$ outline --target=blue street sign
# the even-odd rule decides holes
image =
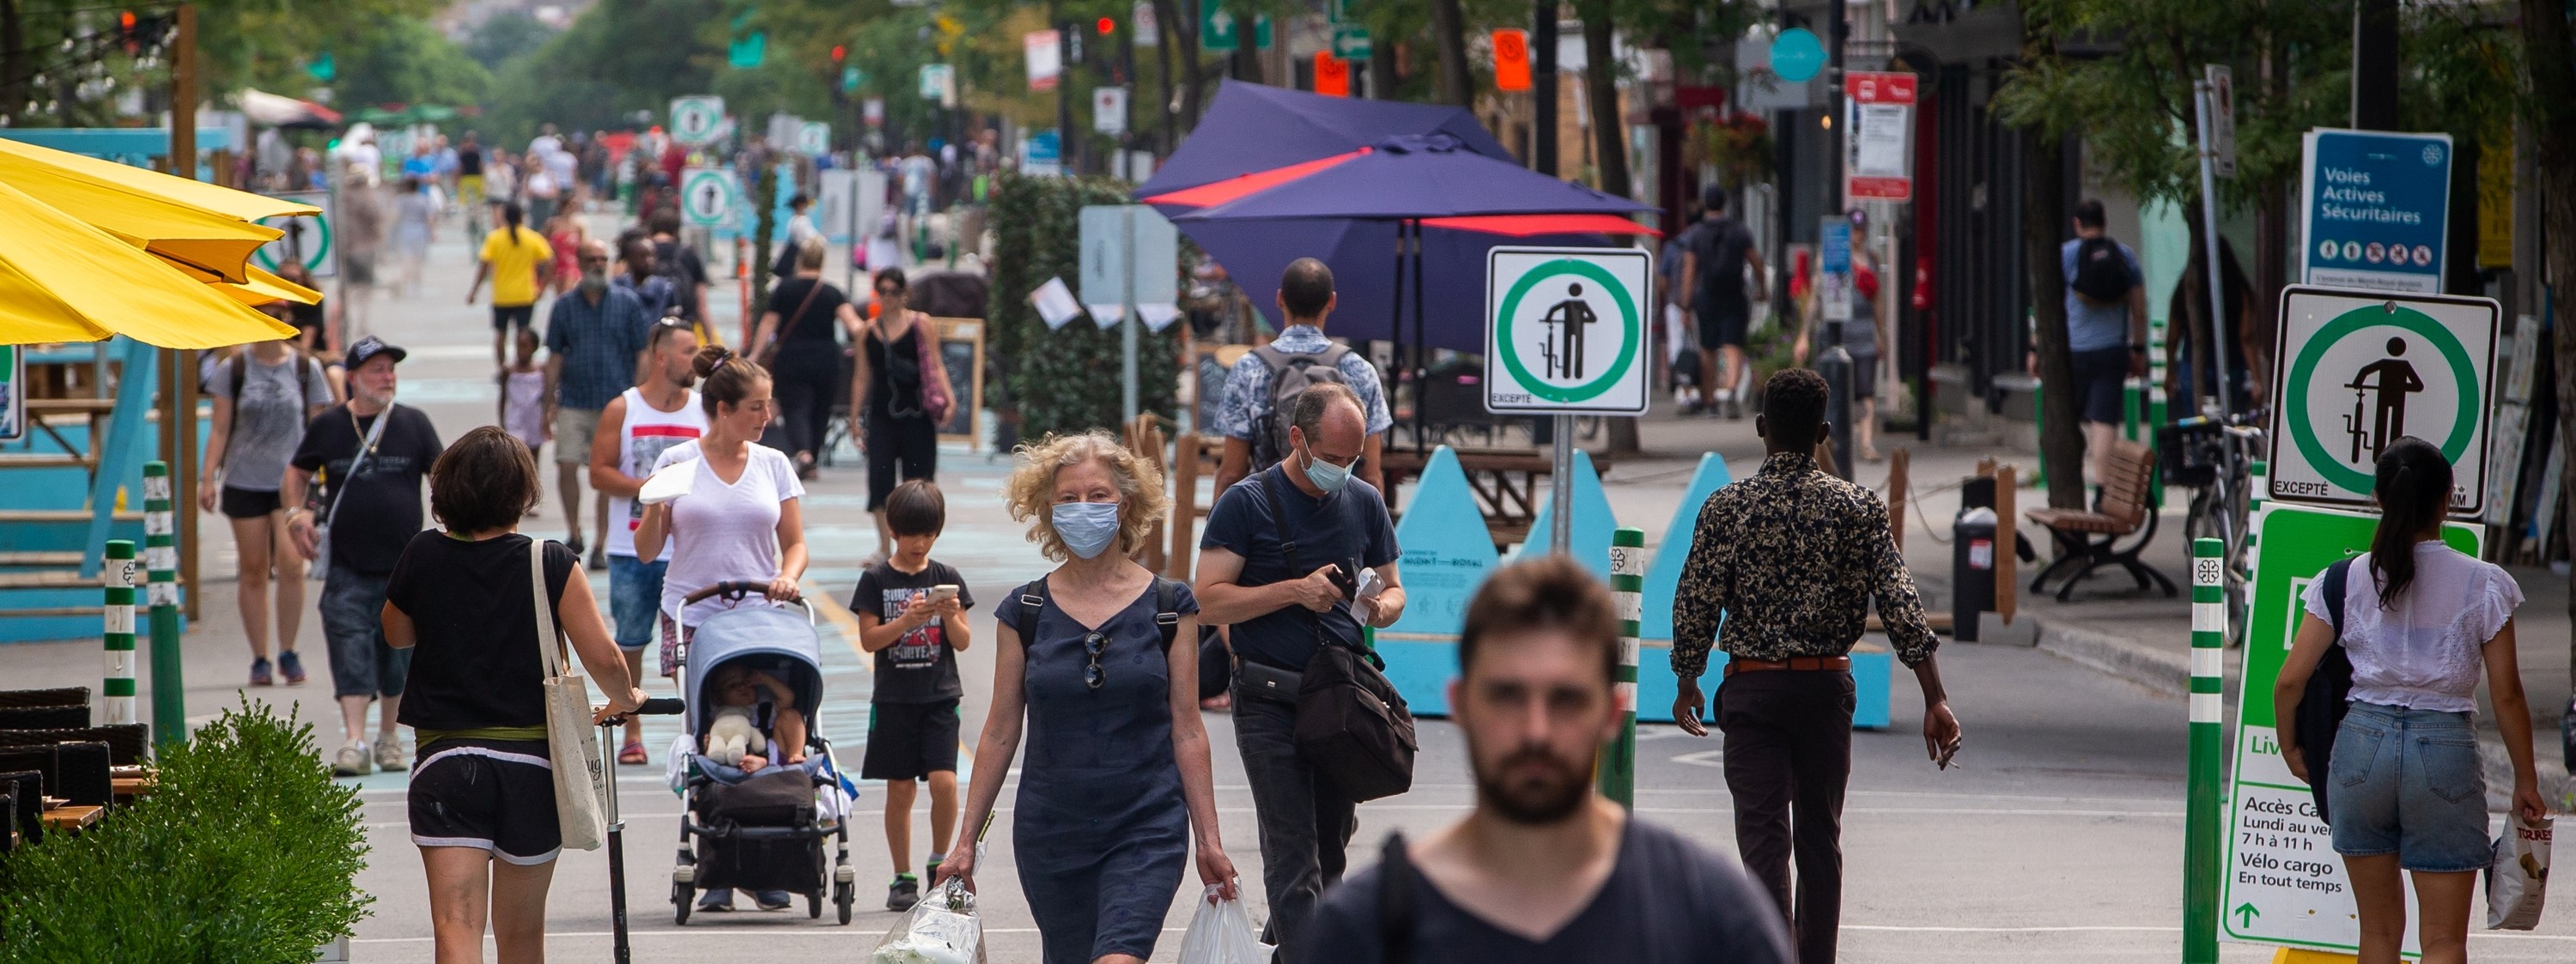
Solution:
[[[1791,28],[1780,33],[1773,42],[1771,53],[1772,70],[1780,79],[1792,82],[1803,82],[1812,78],[1820,71],[1827,61],[1826,53],[1818,37],[1811,31],[1804,28]]]
[[[2440,293],[2444,262],[2452,144],[2449,135],[2322,129],[2309,131],[2304,140],[2302,252],[2303,283],[2391,292]]]

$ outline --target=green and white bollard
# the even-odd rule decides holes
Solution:
[[[2254,576],[2257,540],[2257,522],[2261,518],[2267,486],[2268,465],[2265,460],[2255,459],[2250,462],[2248,498],[2247,528],[2245,541],[2246,551],[2243,563],[2246,581],[2250,584],[2254,581]]]
[[[187,731],[180,616],[176,571],[178,563],[172,497],[172,484],[167,464],[157,460],[146,463],[142,471],[145,496],[145,565],[148,573],[147,598],[149,607],[150,671],[154,685],[152,704],[152,730],[156,744],[165,745],[184,741]]]
[[[2223,817],[2223,649],[2229,615],[2224,603],[2224,544],[2216,538],[2200,538],[2192,544],[2192,624],[2184,910],[2183,964],[2216,964]]]
[[[134,601],[135,547],[131,540],[110,540],[105,545],[102,575],[104,581],[103,640],[104,662],[103,698],[104,724],[135,723],[134,631],[135,623]]]
[[[2146,442],[2153,446],[2156,429],[2170,424],[2169,411],[2169,400],[2164,387],[2166,377],[2165,344],[2167,325],[2165,321],[2150,319],[2148,331],[2148,374],[2145,388],[2146,402],[2146,419],[2149,426]],[[2151,477],[2150,494],[2152,504],[2163,505],[2162,472]]]
[[[1633,810],[1637,734],[1635,705],[1640,657],[1640,625],[1643,579],[1648,563],[1642,528],[1622,527],[1614,531],[1610,552],[1611,586],[1620,639],[1620,663],[1614,680],[1616,695],[1625,708],[1622,729],[1609,748],[1598,773],[1598,789],[1605,796]]]

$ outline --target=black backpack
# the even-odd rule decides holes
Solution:
[[[2132,286],[2127,258],[2123,256],[2118,243],[2107,237],[2098,236],[2081,240],[2076,251],[2076,268],[2068,283],[2077,294],[2091,303],[2106,305],[2119,303],[2125,300]]]
[[[667,310],[669,314],[697,322],[695,274],[689,270],[689,260],[692,255],[682,243],[676,239],[671,241],[653,241],[654,259],[653,273],[666,279],[671,283],[673,303]]]
[[[2353,672],[2349,656],[2341,642],[2344,619],[2345,591],[2353,559],[2347,558],[2331,564],[2320,577],[2321,593],[2326,600],[2335,639],[2306,683],[2297,713],[2297,744],[2309,769],[2309,781],[2320,821],[2330,823],[2326,781],[2335,735],[2348,709]]]
[[[1342,358],[1352,350],[1346,346],[1331,343],[1323,352],[1311,354],[1283,352],[1269,345],[1254,348],[1251,353],[1260,359],[1269,371],[1268,406],[1254,426],[1252,471],[1258,472],[1285,459],[1291,450],[1288,434],[1296,402],[1306,389],[1320,381],[1348,385],[1338,366]]]

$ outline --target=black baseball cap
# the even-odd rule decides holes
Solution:
[[[344,363],[347,368],[354,370],[378,355],[388,355],[397,363],[407,358],[407,350],[385,342],[373,335],[363,338],[350,347],[345,354]]]

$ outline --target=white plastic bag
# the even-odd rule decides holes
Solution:
[[[887,933],[869,957],[870,964],[984,964],[980,924],[974,909],[975,896],[966,890],[961,880],[951,879],[914,907],[899,926]]]
[[[1218,886],[1209,886],[1205,890],[1183,939],[1178,964],[1266,964],[1272,959],[1273,947],[1259,942],[1241,901],[1220,899]]]
[[[2554,820],[2545,817],[2536,824],[2525,823],[2517,813],[2508,815],[2507,826],[2493,844],[2493,856],[2487,877],[2488,929],[2531,930],[2537,927],[2545,901],[2545,886],[2549,868]]]

